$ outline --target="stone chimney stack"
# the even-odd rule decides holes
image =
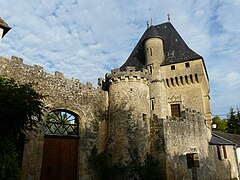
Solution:
[[[4,20],[0,18],[0,46],[1,44],[1,40],[5,35],[11,28],[9,25],[8,27],[8,25]]]

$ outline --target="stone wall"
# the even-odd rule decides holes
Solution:
[[[0,57],[0,75],[12,78],[21,83],[30,83],[36,91],[43,95],[44,97],[43,101],[45,106],[44,116],[42,118],[44,123],[46,116],[50,111],[58,109],[67,110],[75,113],[80,117],[79,128],[79,164],[79,174],[83,179],[87,179],[91,174],[88,165],[88,159],[91,154],[91,150],[95,144],[100,151],[106,148],[106,130],[107,126],[105,117],[108,106],[108,96],[106,91],[102,91],[100,87],[96,88],[92,87],[91,83],[82,84],[78,79],[68,79],[64,78],[63,73],[57,72],[53,75],[44,72],[42,67],[37,65],[31,66],[24,64],[22,58],[13,57],[10,59]],[[39,179],[40,175],[44,135],[44,127],[40,127],[39,132],[31,134],[30,141],[26,144],[24,152],[25,152],[23,162],[23,178],[30,178]],[[32,165],[36,163],[36,167]]]
[[[161,67],[163,74],[163,78],[165,83],[167,100],[170,104],[169,98],[173,98],[171,97],[176,96],[182,97],[178,103],[185,105],[189,108],[194,109],[200,112],[205,115],[206,119],[210,121],[211,119],[211,115],[209,101],[210,97],[209,96],[210,88],[209,90],[208,77],[205,68],[204,63],[201,58],[200,60],[189,61],[181,63],[173,64]],[[170,110],[169,113],[170,116]]]
[[[186,108],[181,114],[182,116],[181,118],[171,119],[163,119],[163,133],[164,143],[166,162],[166,175],[167,179],[210,179],[214,180],[225,179],[231,179],[238,178],[238,174],[236,158],[233,144],[226,146],[227,154],[227,159],[221,160],[218,159],[216,146],[212,145],[208,145],[211,137],[211,131],[208,127],[207,120],[200,113]],[[195,154],[197,166],[189,168],[187,161],[187,154]]]
[[[192,169],[188,169],[187,164],[187,159],[186,155],[196,153],[199,158],[199,162],[200,166],[197,170],[198,176],[200,179],[204,179],[206,177],[211,177],[210,174],[206,175],[207,172],[204,172],[206,164],[206,159],[208,156],[208,143],[210,139],[208,136],[210,130],[207,128],[205,120],[201,114],[195,111],[189,109],[185,109],[182,113],[182,117],[178,119],[167,119],[163,121],[166,158],[166,167],[167,175],[168,179],[192,179]]]

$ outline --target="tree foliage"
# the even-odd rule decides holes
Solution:
[[[117,163],[111,163],[111,158],[107,153],[107,152],[98,153],[96,146],[92,148],[92,154],[90,158],[90,162],[91,162],[93,167],[96,172],[98,177],[96,177],[96,179],[103,180],[110,180],[114,179],[116,180],[129,179],[150,180],[156,180],[161,179],[161,175],[159,171],[159,161],[153,158],[152,156],[148,155],[147,156],[144,162],[140,162],[138,158],[131,157],[131,159],[127,164]]]
[[[212,120],[214,125],[215,123],[217,126],[218,127],[214,130],[221,132],[227,132],[228,127],[227,122],[227,120],[226,119],[222,119],[218,116],[215,116]]]
[[[212,119],[213,123],[216,124],[217,124],[217,128],[215,130],[217,131],[231,133],[236,134],[240,134],[240,111],[238,107],[237,107],[235,111],[235,109],[231,107],[227,116],[227,119],[221,119],[220,117],[216,116]]]
[[[240,112],[238,107],[235,111],[234,108],[231,107],[229,111],[228,117],[227,119],[228,131],[229,133],[240,134]]]
[[[0,76],[0,169],[0,179],[18,179],[21,160],[21,151],[23,139],[23,130],[29,129],[33,129],[38,124],[39,118],[38,118],[41,114],[42,104],[41,100],[42,96],[33,89],[30,84],[19,84],[12,79],[10,79]]]

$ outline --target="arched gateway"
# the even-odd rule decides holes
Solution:
[[[51,180],[55,179],[62,180],[68,179],[75,180],[77,179],[77,170],[79,133],[79,116],[71,111],[59,109],[50,112],[47,116],[45,127],[45,133],[43,151],[43,156],[41,172],[41,180]]]

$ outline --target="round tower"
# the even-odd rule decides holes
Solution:
[[[160,118],[166,118],[167,114],[167,106],[165,88],[164,83],[163,76],[160,65],[163,63],[164,59],[164,51],[163,46],[164,42],[162,38],[160,37],[158,32],[153,25],[147,29],[147,30],[144,35],[143,42],[144,47],[145,51],[145,63],[152,80],[149,86],[150,90],[151,113],[156,115]]]
[[[113,162],[127,163],[136,158],[140,160],[140,161],[144,161],[147,153],[149,152],[149,144],[150,128],[149,123],[150,115],[149,92],[149,75],[147,70],[139,71],[135,71],[135,67],[127,67],[126,71],[122,72],[118,69],[111,70],[111,74],[107,74],[107,79],[109,83],[109,126],[108,149],[108,153],[111,154]]]

